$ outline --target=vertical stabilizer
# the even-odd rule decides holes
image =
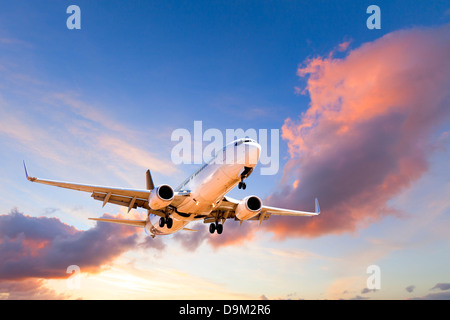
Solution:
[[[146,184],[147,190],[152,190],[154,189],[154,185],[153,180],[151,175],[150,170],[147,170],[146,175]]]

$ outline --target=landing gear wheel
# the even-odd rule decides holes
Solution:
[[[173,225],[173,219],[169,217],[169,218],[166,219],[166,224],[168,229],[171,229]]]
[[[213,223],[211,223],[209,227],[209,230],[212,235],[214,233],[216,229],[216,225]]]
[[[241,189],[245,190],[246,189],[246,185],[245,182],[241,181],[240,183],[239,181],[238,188]]]
[[[223,225],[221,224],[217,224],[216,226],[217,234],[222,234],[223,230]]]
[[[159,221],[159,225],[162,229],[164,227],[166,223],[166,219],[163,217],[161,217]]]

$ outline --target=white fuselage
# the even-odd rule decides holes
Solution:
[[[186,191],[190,193],[170,216],[173,220],[173,224],[170,230],[167,226],[161,227],[156,223],[152,223],[149,216],[145,229],[149,234],[158,235],[171,234],[185,227],[189,222],[203,219],[211,213],[220,203],[224,196],[238,184],[241,180],[241,175],[245,168],[254,168],[259,160],[261,147],[256,141],[249,139],[239,139],[225,146],[222,151],[218,152],[213,159],[204,165],[181,184],[175,191]]]

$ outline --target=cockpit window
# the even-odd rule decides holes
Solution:
[[[236,141],[234,144],[234,146],[237,146],[243,144],[241,143],[254,142],[254,140],[247,138],[243,139],[241,139]]]

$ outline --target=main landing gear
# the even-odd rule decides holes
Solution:
[[[173,219],[169,217],[165,218],[166,217],[161,217],[159,221],[159,226],[162,228],[166,225],[169,230],[173,225]]]
[[[223,224],[219,224],[218,222],[214,222],[216,223],[211,223],[209,227],[209,230],[212,235],[215,231],[217,231],[218,234],[221,234],[223,231]]]
[[[242,181],[240,181],[238,185],[238,188],[241,189],[245,190],[246,188],[246,183]]]

